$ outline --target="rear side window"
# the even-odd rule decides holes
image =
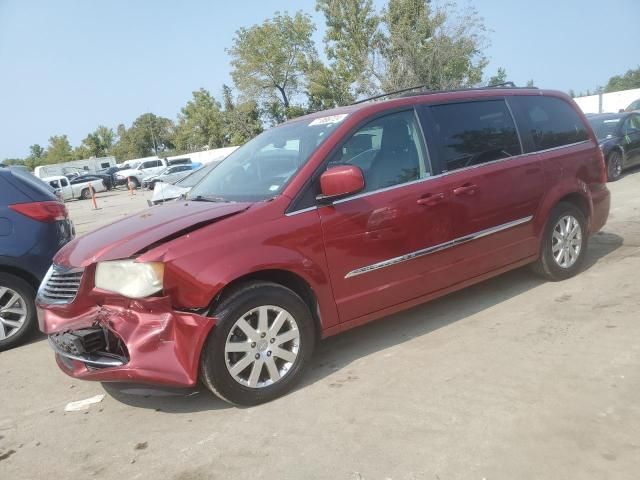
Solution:
[[[493,100],[439,105],[431,107],[431,111],[435,126],[438,143],[438,151],[441,167],[445,171],[451,171],[506,158],[517,155],[522,153],[517,131],[512,117],[504,100]]]
[[[523,96],[512,99],[519,109],[522,133],[530,136],[533,152],[567,145],[588,140],[587,130],[581,118],[569,103],[559,98],[540,96]]]

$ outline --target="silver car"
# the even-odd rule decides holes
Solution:
[[[158,174],[145,177],[142,182],[142,187],[153,190],[157,182],[172,183],[179,180],[189,174],[193,169],[193,165],[191,164],[178,165],[170,166]]]

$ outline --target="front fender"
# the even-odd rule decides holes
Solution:
[[[165,263],[164,290],[176,307],[194,309],[207,307],[223,288],[238,279],[264,270],[278,270],[291,273],[303,279],[310,287],[318,302],[323,330],[338,323],[338,315],[329,280],[320,221],[316,210],[297,215],[277,217],[271,220],[256,221],[251,214],[226,219],[221,222],[203,228],[153,249],[141,256],[140,261],[161,261]]]

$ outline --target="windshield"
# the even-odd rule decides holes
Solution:
[[[343,114],[309,120],[303,120],[273,128],[263,133],[235,151],[190,191],[189,198],[198,200],[259,201],[271,198],[279,194],[290,179],[308,160],[311,155],[347,115]]]
[[[610,118],[612,117],[596,118],[587,118],[592,127],[597,138],[600,140],[616,136],[616,131],[619,124],[622,119],[618,117]]]
[[[215,162],[195,170],[187,176],[180,179],[174,183],[175,185],[186,188],[190,188],[194,186],[199,182],[212,170],[221,162]]]

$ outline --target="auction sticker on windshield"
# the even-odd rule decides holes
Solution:
[[[310,122],[308,126],[322,125],[333,124],[342,122],[349,114],[339,114],[335,115],[317,118]]]

